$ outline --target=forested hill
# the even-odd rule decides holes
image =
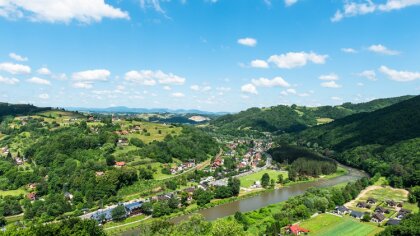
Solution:
[[[217,128],[219,132],[230,133],[240,133],[240,131],[254,130],[264,132],[291,132],[300,131],[310,127],[361,112],[371,112],[397,103],[415,97],[413,96],[402,96],[393,98],[379,99],[364,103],[355,104],[349,103],[345,103],[339,106],[329,106],[313,107],[295,106],[297,105],[287,106],[281,105],[268,108],[251,108],[236,114],[231,114],[219,117],[210,123]]]
[[[17,104],[1,103],[0,101],[0,121],[3,116],[7,116],[9,115],[13,116],[20,115],[26,115],[42,111],[50,110],[52,109],[48,107],[46,108],[41,108],[28,104]]]
[[[364,169],[372,174],[379,173],[388,177],[392,184],[396,186],[411,186],[420,185],[420,95],[410,99],[370,113],[360,113],[342,118],[328,124],[311,128],[303,131],[296,135],[299,143],[320,150],[327,148],[336,151],[335,158],[344,163]]]

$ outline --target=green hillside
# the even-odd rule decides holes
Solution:
[[[344,163],[360,168],[364,169],[372,174],[378,173],[388,176],[392,184],[398,186],[411,186],[420,184],[420,139],[420,95],[413,98],[370,113],[361,113],[345,117],[328,124],[311,128],[301,132],[296,137],[300,144],[304,144],[320,150],[327,148],[336,151],[335,158]]]
[[[312,107],[298,106],[294,105],[290,106],[280,105],[267,108],[251,108],[245,111],[240,112],[236,114],[231,114],[219,117],[210,123],[220,132],[235,134],[240,134],[247,131],[272,132],[293,132],[300,131],[318,124],[328,123],[333,120],[345,117],[357,113],[374,111],[414,97],[412,96],[403,96],[393,98],[379,99],[364,103],[355,104],[347,103],[337,106],[328,106]]]

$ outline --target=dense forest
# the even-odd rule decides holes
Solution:
[[[1,103],[0,101],[0,122],[2,121],[2,117],[7,116],[26,115],[42,111],[51,110],[51,108],[40,108],[32,105],[26,104],[17,104]]]
[[[357,104],[345,103],[339,106],[330,106],[310,107],[298,106],[294,105],[290,106],[280,105],[267,108],[251,108],[245,111],[240,112],[236,114],[231,114],[219,117],[211,122],[218,132],[235,135],[240,135],[248,133],[253,130],[264,132],[280,133],[285,132],[293,132],[300,131],[318,124],[318,119],[321,118],[334,120],[357,113],[374,111],[414,97],[412,96],[402,96],[402,97],[379,99],[364,103]]]
[[[336,152],[332,156],[339,161],[365,170],[372,174],[379,173],[388,177],[392,185],[397,186],[414,186],[420,184],[420,152],[418,147],[420,146],[420,95],[411,99],[402,102],[373,112],[356,114],[340,119],[328,124],[311,128],[304,131],[296,135],[297,142],[302,145],[308,146],[316,150],[322,150],[329,149]]]
[[[317,177],[320,175],[324,175],[331,174],[337,171],[337,165],[334,161],[321,156],[317,154],[312,151],[305,148],[297,147],[283,144],[278,147],[272,149],[268,151],[274,160],[280,163],[289,164],[289,178],[294,181],[297,177],[302,176],[302,177],[307,176]]]

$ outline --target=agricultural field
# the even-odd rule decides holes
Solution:
[[[262,177],[265,173],[268,173],[270,177],[270,179],[274,179],[276,182],[278,179],[278,175],[281,174],[282,174],[284,179],[288,179],[288,175],[287,171],[266,170],[263,170],[249,175],[243,176],[239,178],[241,182],[241,187],[245,187],[247,188],[253,185],[256,181],[260,181]]]
[[[378,227],[372,223],[363,223],[358,220],[352,218],[347,216],[341,217],[325,213],[302,222],[299,225],[304,228],[310,230],[310,233],[307,235],[313,235],[334,236],[338,235],[343,236],[366,236],[375,235],[384,229]]]
[[[61,125],[69,124],[70,123],[70,119],[79,119],[83,120],[87,119],[83,115],[73,112],[64,111],[56,110],[50,110],[52,111],[47,111],[38,113],[30,117],[35,118],[43,118],[45,122],[50,123],[54,122],[54,121]]]
[[[26,190],[22,189],[17,189],[15,190],[0,190],[0,196],[18,196],[22,194],[24,195],[28,193]]]
[[[317,125],[320,125],[329,123],[335,120],[331,119],[332,118],[318,118],[316,119],[317,121]]]
[[[122,130],[130,130],[130,127],[139,126],[141,130],[125,135],[121,136],[129,139],[134,137],[138,138],[147,144],[153,141],[162,141],[168,134],[175,135],[179,134],[183,128],[165,124],[156,123],[148,122],[141,122],[135,121],[131,122],[124,121],[115,122],[120,124]]]

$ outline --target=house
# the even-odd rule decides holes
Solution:
[[[386,224],[387,226],[389,225],[393,226],[391,225],[396,225],[400,224],[400,220],[396,219],[392,219],[392,218],[388,220]]]
[[[368,198],[367,202],[366,200],[366,203],[371,204],[376,204],[377,200],[373,198],[369,197],[371,198]]]
[[[97,176],[103,176],[105,173],[101,171],[99,171],[94,174]]]
[[[28,187],[27,185],[28,189],[32,190],[36,189],[36,185],[38,184],[35,183],[30,183],[29,185],[28,183]]]
[[[140,213],[141,209],[141,207],[143,203],[142,201],[136,201],[138,202],[133,202],[124,204],[124,205],[126,209],[126,211],[128,215],[132,215]]]
[[[218,158],[213,162],[212,167],[216,168],[222,166],[224,162],[223,163],[223,159],[219,158]]]
[[[33,201],[36,200],[37,196],[35,192],[33,192],[28,194],[27,193],[27,198]]]
[[[286,231],[288,234],[299,235],[302,233],[306,234],[310,231],[309,230],[302,228],[298,225],[290,225],[286,227]]]
[[[70,192],[66,192],[65,191],[64,196],[67,200],[72,200],[73,198],[73,194],[69,193]]]
[[[116,162],[115,165],[117,167],[121,167],[125,166],[126,163],[122,161],[120,162]]]
[[[337,214],[342,215],[350,213],[350,210],[344,206],[336,206],[335,211],[333,211]]]
[[[358,202],[356,206],[356,207],[361,208],[370,208],[370,205],[364,202]]]
[[[16,157],[15,160],[16,164],[19,165],[23,165],[24,163],[23,159],[19,157]]]
[[[226,180],[220,179],[221,180],[217,180],[210,183],[211,186],[219,187],[223,186],[227,186],[228,184]]]
[[[376,207],[374,212],[377,213],[383,214],[385,213],[387,214],[391,212],[387,209],[383,207],[379,206],[377,207]]]
[[[112,220],[112,212],[113,208],[111,208],[109,209],[96,211],[96,212],[92,214],[90,218],[98,222],[98,223],[102,223],[107,222]]]
[[[401,207],[399,208],[403,207],[403,203],[401,202],[397,204],[397,207]]]
[[[120,138],[122,139],[118,139],[118,141],[117,145],[120,146],[126,146],[130,143],[129,142],[127,138]]]
[[[402,209],[398,212],[397,217],[397,219],[401,220],[402,219],[407,215],[411,213],[411,211],[406,209]]]
[[[362,219],[364,215],[364,213],[362,212],[355,211],[351,211],[350,216],[351,216],[357,219]]]
[[[376,223],[380,223],[385,220],[385,216],[383,214],[379,213],[374,213],[372,216],[371,221]]]
[[[395,201],[391,200],[386,200],[386,203],[388,207],[395,207],[397,204]]]
[[[191,168],[195,166],[195,160],[189,160],[189,161],[184,163],[184,166],[187,168]]]

